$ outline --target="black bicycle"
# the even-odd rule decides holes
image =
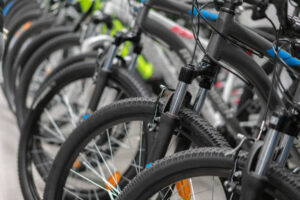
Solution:
[[[39,176],[46,181],[51,165],[56,153],[65,140],[75,127],[83,120],[89,117],[100,105],[104,105],[120,99],[136,96],[151,96],[140,77],[136,75],[134,67],[139,55],[141,51],[141,44],[139,44],[142,31],[138,34],[128,33],[115,36],[114,48],[107,51],[102,51],[84,54],[73,57],[66,60],[52,73],[38,91],[36,98],[30,110],[22,132],[19,148],[19,171],[22,190],[25,198],[32,199],[40,199],[38,184]],[[148,18],[143,26],[151,34],[164,41],[171,46],[180,58],[181,62],[189,62],[190,58],[186,55],[182,49],[188,49],[182,40],[167,27],[163,26],[158,30],[153,28],[160,22],[155,18]],[[133,53],[131,62],[127,64],[123,59],[116,55],[116,50],[126,41],[131,41],[133,44]],[[126,137],[122,133],[118,138],[122,140]],[[37,177],[34,172],[35,168],[37,169]],[[109,142],[105,138],[104,143]],[[220,143],[225,143],[222,139]],[[94,84],[94,88],[91,93]]]
[[[165,154],[183,150],[195,146],[229,146],[216,131],[190,110],[181,108],[185,105],[189,105],[189,96],[186,92],[187,85],[197,76],[201,76],[200,83],[203,88],[210,89],[217,73],[222,65],[221,61],[226,62],[242,75],[247,84],[255,89],[266,105],[269,100],[269,109],[274,110],[277,105],[283,104],[275,92],[271,92],[271,99],[265,91],[271,91],[272,85],[265,72],[241,49],[248,49],[266,56],[272,59],[273,44],[248,28],[241,25],[233,20],[233,8],[240,4],[226,1],[225,9],[221,9],[216,25],[211,25],[215,32],[212,36],[207,51],[206,56],[198,66],[186,65],[181,70],[178,87],[162,105],[159,100],[135,99],[121,101],[106,107],[97,112],[80,126],[73,133],[62,147],[56,158],[48,180],[44,199],[61,199],[70,197],[77,198],[94,198],[101,197],[109,199],[114,199],[135,174],[148,167],[153,170],[152,162],[165,156]],[[179,2],[175,3],[171,1],[150,1],[145,1],[145,6],[141,12],[145,17],[150,7],[162,3],[175,9],[182,9]],[[205,19],[205,15],[211,16],[203,10],[189,7],[190,12]],[[132,196],[137,199],[143,199],[141,195],[149,196],[144,189]],[[197,158],[197,154],[193,154],[187,168]],[[126,146],[131,153],[123,154],[119,154]],[[299,62],[296,58],[290,56],[284,58]],[[99,142],[106,139],[111,142],[106,144]],[[168,192],[164,189],[162,193],[168,197]],[[138,140],[127,140],[132,136]],[[225,169],[227,165],[221,162]],[[157,178],[152,176],[153,182]],[[144,185],[139,182],[140,188]],[[223,27],[223,22],[228,24]],[[187,125],[188,121],[192,123]],[[181,186],[187,183],[183,182]],[[173,185],[171,189],[177,186]]]
[[[269,50],[267,44],[262,44],[260,53],[265,47],[266,53],[274,57],[274,64],[276,65],[278,61],[297,76],[296,85],[293,91],[284,91],[284,104],[278,105],[277,109],[272,111],[268,121],[269,125],[269,129],[266,135],[262,137],[262,129],[257,138],[241,137],[242,141],[238,147],[234,149],[218,148],[204,148],[180,153],[164,159],[157,162],[137,176],[123,191],[117,198],[121,200],[134,199],[198,199],[202,198],[213,199],[241,199],[245,200],[264,199],[300,199],[300,180],[299,167],[293,170],[287,169],[287,165],[288,153],[292,145],[293,138],[298,135],[299,131],[299,108],[298,104],[299,86],[298,76],[299,72],[300,61],[283,50],[278,48],[278,39],[275,47],[273,44]],[[288,17],[287,12],[287,1],[271,1],[275,5],[277,9],[279,19],[285,35],[294,36],[298,36],[298,24],[296,23],[299,19],[295,17]],[[224,27],[238,27],[233,23],[234,15],[233,8],[243,2],[227,1],[222,6],[220,12],[220,25],[229,25]],[[250,140],[254,143],[249,153],[241,152],[241,146],[246,140]],[[219,30],[221,26],[217,28],[220,32],[215,34],[215,37],[223,37],[222,40],[232,34],[232,31]],[[257,2],[248,0],[247,2],[257,5],[262,12],[265,18],[264,12],[268,4],[258,4]],[[247,30],[247,40],[252,38],[259,39]],[[276,68],[272,79],[280,85],[279,79],[276,80],[277,75]],[[274,90],[273,86],[268,93],[271,94]],[[271,103],[270,94],[268,103]],[[295,50],[299,47],[291,47]],[[212,56],[214,52],[208,54]]]

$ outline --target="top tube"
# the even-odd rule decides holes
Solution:
[[[172,13],[197,16],[198,13],[196,8],[192,9],[191,10],[191,5],[177,1],[171,0],[150,0],[151,3],[151,7],[171,13]],[[200,12],[205,19],[212,21],[216,21],[218,17],[218,14],[212,13],[202,9]],[[147,3],[149,0],[141,0],[142,3]]]
[[[168,12],[182,14],[186,14],[196,16],[198,15],[198,12],[196,8],[192,9],[191,7],[192,6],[185,3],[180,2],[172,0],[150,0],[152,6],[154,8]],[[280,50],[278,54],[278,55],[285,63],[291,67],[300,66],[300,60],[292,56],[284,50]],[[219,15],[215,13],[209,12],[203,9],[201,10],[200,11],[200,17],[202,16],[206,19],[210,21],[216,21],[219,17]],[[264,52],[267,56],[274,58],[275,57],[275,53],[272,47]],[[142,0],[140,1],[146,4],[149,0]]]
[[[201,15],[199,15],[200,18],[201,16],[202,15],[205,19],[212,21],[214,21],[218,19],[218,14],[209,12],[203,9],[201,9],[200,12]],[[198,12],[196,8],[195,7],[192,11],[192,9],[188,10],[188,14],[190,15],[197,16],[198,14]]]
[[[280,50],[278,53],[278,55],[287,65],[291,67],[300,66],[300,60],[294,57],[287,52],[283,50]],[[266,53],[273,58],[275,57],[275,53],[273,48],[266,50]]]

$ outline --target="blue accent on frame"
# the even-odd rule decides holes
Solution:
[[[3,11],[3,15],[6,16],[7,13],[12,6],[14,2],[15,1],[12,1],[8,3],[6,7],[5,7]]]
[[[290,54],[283,50],[280,50],[278,54],[281,59],[288,65],[292,67],[295,66],[300,66],[300,60],[299,60],[296,58],[291,56]],[[268,54],[273,58],[275,57],[275,53],[273,49],[273,48],[271,49],[269,49],[265,52]]]
[[[275,57],[275,53],[274,53],[273,49],[269,49],[265,52],[268,54],[273,58]]]
[[[202,9],[201,11],[200,9],[200,12],[205,19],[213,21],[217,20],[218,16],[218,14],[212,13]],[[190,15],[197,16],[198,14],[198,12],[196,8],[195,7],[192,11],[192,9],[188,11],[189,16]],[[200,17],[202,16],[200,15],[199,15]]]
[[[142,4],[143,3],[147,0],[141,0]]]
[[[91,114],[85,114],[83,117],[84,120],[88,118],[90,115]]]
[[[149,163],[144,167],[146,168],[150,167],[152,164],[153,163]]]
[[[300,66],[300,61],[296,58],[292,57],[286,60],[285,61],[287,65],[292,66]]]

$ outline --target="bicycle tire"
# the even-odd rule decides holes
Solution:
[[[138,175],[123,191],[116,200],[136,200],[145,199],[166,186],[180,180],[196,176],[212,176],[225,175],[224,178],[228,178],[231,172],[234,163],[233,154],[225,154],[232,149],[216,148],[201,148],[197,149],[178,153],[158,161],[150,167]],[[267,178],[269,179],[269,183],[290,199],[295,199],[295,197],[300,197],[300,176],[291,174],[291,172],[285,169],[275,166],[271,166],[267,174]],[[46,191],[47,195],[44,199],[53,199],[51,192],[54,192],[50,184],[49,187]],[[247,157],[245,153],[241,153],[238,166],[242,166]]]
[[[43,84],[42,85],[40,90],[45,87],[46,86],[44,86],[46,82],[51,79],[63,70],[69,67],[71,67],[75,64],[77,63],[88,62],[96,62],[96,61],[98,57],[98,52],[94,51],[91,52],[83,53],[75,56],[64,59],[52,72],[49,76],[47,76]],[[37,96],[39,96],[39,92],[37,92]]]
[[[45,82],[37,93],[39,97],[36,101],[36,105],[34,109],[30,110],[21,137],[19,145],[18,170],[19,174],[19,178],[21,185],[22,191],[25,199],[39,199],[37,191],[31,176],[32,176],[31,168],[28,167],[31,162],[40,159],[42,156],[42,154],[37,155],[32,160],[28,158],[33,147],[31,146],[34,136],[33,130],[37,127],[37,121],[42,114],[43,109],[59,91],[67,85],[79,79],[86,78],[92,78],[95,71],[96,66],[95,62],[91,62],[83,61],[64,68],[59,71],[54,75],[49,75],[53,76]],[[120,67],[114,68],[110,77],[108,78],[121,85],[125,88],[130,96],[150,96],[150,92],[149,92],[144,84],[143,80],[139,77],[134,75],[126,70]],[[44,175],[47,174],[49,169],[43,168],[38,168],[40,173]]]
[[[57,36],[64,34],[70,33],[72,32],[70,27],[52,27],[54,28],[49,31],[45,32],[43,32],[31,41],[29,45],[26,48],[26,50],[20,52],[20,53],[17,57],[15,63],[13,67],[12,78],[11,78],[14,83],[20,79],[17,75],[18,70],[20,70],[20,74],[22,74],[23,70],[26,65],[26,64],[36,50],[45,43],[49,40]],[[13,85],[13,91],[15,94],[16,90],[16,85]]]
[[[156,99],[134,98],[132,99],[128,99],[117,102],[102,108],[81,124],[72,134],[66,142],[61,148],[55,159],[54,163],[49,175],[47,183],[47,187],[55,186],[55,189],[48,190],[47,193],[53,193],[56,199],[60,199],[61,195],[59,187],[64,185],[68,172],[81,148],[83,148],[90,138],[91,139],[95,134],[95,130],[100,130],[100,127],[113,127],[113,124],[125,121],[135,121],[138,117],[142,117],[146,118],[146,116],[152,119],[155,111]],[[197,114],[188,109],[182,109],[179,114],[180,118],[180,126],[181,126],[188,130],[187,133],[194,133],[186,137],[190,138],[196,145],[203,146],[228,146],[227,141],[209,124]],[[146,142],[146,146],[150,146],[151,142]],[[51,186],[49,184],[57,184]],[[47,195],[43,197],[47,197]]]
[[[20,84],[16,91],[16,114],[19,126],[21,127],[24,122],[24,119],[26,115],[27,109],[26,103],[28,90],[32,79],[34,75],[34,73],[45,58],[52,53],[60,49],[65,49],[69,47],[79,47],[80,43],[80,37],[76,34],[71,33],[69,34],[65,34],[54,38],[50,40],[37,49],[28,61],[25,66],[22,74],[20,80]]]
[[[23,14],[32,12],[33,10],[37,10],[39,9],[39,5],[35,3],[23,2],[18,4],[18,9],[16,6],[16,9],[10,13],[6,16],[6,25],[8,26],[18,20],[19,16]],[[11,16],[8,16],[9,15]]]
[[[11,96],[12,105],[14,106],[17,85],[16,85],[19,81],[27,62],[31,57],[39,48],[41,46],[49,40],[50,40],[60,35],[66,34],[71,32],[71,29],[66,27],[57,27],[45,32],[43,32],[32,40],[24,50],[20,52],[16,59],[16,63],[12,66],[12,69],[8,66],[10,70],[7,70],[8,84],[8,92]]]
[[[36,5],[38,5],[34,0],[33,2],[29,0],[24,0],[26,1],[14,1],[13,5],[10,8],[6,14],[4,19],[4,23],[5,27],[9,27],[12,21],[12,17],[13,19],[15,15],[18,11],[19,10],[23,8],[24,6],[28,6],[28,5],[32,4],[36,6],[37,6],[36,8],[38,8],[38,6]]]
[[[19,60],[18,58],[23,55],[18,55],[21,54],[26,54],[26,56],[27,60],[30,56],[28,54],[32,53],[34,49],[29,49],[30,45],[28,45],[26,49],[22,49],[22,47],[27,40],[28,42],[28,39],[33,37],[34,35],[38,35],[43,29],[51,27],[54,21],[54,18],[48,18],[45,20],[38,21],[34,23],[33,23],[31,27],[20,35],[11,49],[7,51],[7,55],[4,64],[3,71],[5,79],[4,80],[4,87],[8,96],[13,95],[14,95],[14,87],[11,82],[15,82],[15,78],[17,75],[17,70],[13,68],[17,68],[20,64],[19,65]],[[10,97],[9,104],[14,104],[13,96],[12,99]],[[10,105],[10,108],[14,106]]]
[[[18,20],[12,24],[9,30],[10,31],[7,37],[6,43],[5,45],[5,49],[3,58],[5,58],[10,42],[11,41],[13,37],[16,32],[17,31],[18,31],[21,26],[27,22],[35,20],[41,15],[41,11],[39,10],[35,10],[29,13],[25,13],[24,15],[20,16]]]

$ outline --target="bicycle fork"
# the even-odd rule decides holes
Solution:
[[[151,148],[150,154],[147,160],[147,166],[153,162],[165,156],[171,139],[174,131],[176,127],[179,123],[179,118],[178,114],[181,107],[186,97],[187,90],[188,86],[192,81],[195,78],[200,75],[201,79],[200,83],[203,89],[202,95],[199,96],[200,100],[199,105],[195,106],[200,109],[204,101],[205,96],[206,92],[205,91],[211,87],[219,68],[212,63],[208,58],[204,58],[201,63],[200,67],[196,68],[192,65],[187,65],[181,68],[179,76],[179,82],[177,86],[174,94],[171,99],[170,105],[168,109],[162,113],[160,120],[158,133],[155,133],[153,146]]]
[[[86,113],[90,114],[94,112],[97,108],[99,102],[102,96],[107,80],[109,74],[112,66],[113,59],[114,59],[116,55],[117,49],[118,48],[116,44],[114,44],[110,47],[108,55],[107,56],[105,64],[103,68],[101,68],[100,63],[97,63],[98,72],[97,72],[95,85],[93,93],[88,106],[88,112]]]
[[[127,36],[120,32],[115,35],[115,38],[113,43],[109,49],[109,50],[104,64],[102,68],[102,63],[97,62],[97,69],[96,76],[95,74],[96,80],[94,90],[92,96],[88,105],[87,113],[84,118],[86,118],[87,117],[97,109],[99,102],[103,94],[103,92],[107,83],[108,78],[112,71],[112,66],[114,58],[116,57],[118,48],[122,43],[126,41],[130,41],[134,43],[134,46],[133,59],[132,59],[128,70],[133,71],[135,66],[138,55],[142,52],[142,48],[139,44],[140,40],[140,31],[136,34],[131,35]],[[100,60],[98,57],[98,61]]]
[[[295,137],[300,129],[295,116],[291,116],[285,113],[279,115],[275,113],[271,117],[269,125],[270,128],[267,133],[263,141],[258,141],[254,144],[248,157],[247,163],[243,170],[242,187],[242,196],[241,200],[255,200],[259,198],[267,185],[267,181],[265,177],[268,167],[271,162],[276,162],[283,167],[286,163],[292,143],[294,135]]]

